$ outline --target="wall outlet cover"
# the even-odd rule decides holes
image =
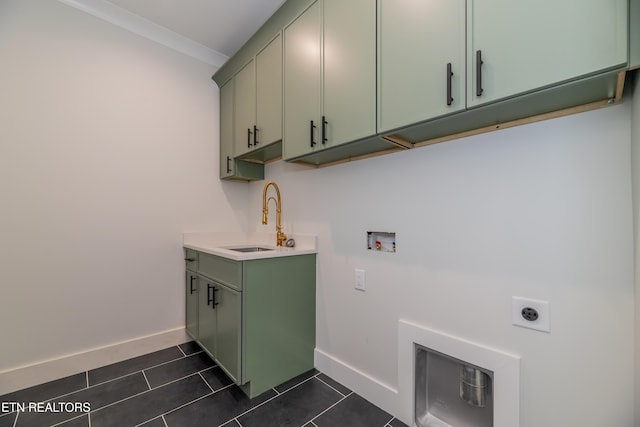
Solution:
[[[547,301],[513,296],[512,299],[512,323],[513,325],[550,333],[550,321],[549,302]]]

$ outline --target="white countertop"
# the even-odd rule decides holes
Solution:
[[[211,232],[192,232],[183,234],[183,247],[238,261],[317,253],[317,237],[313,235],[298,234],[286,237],[295,239],[296,246],[292,248],[286,247],[276,247],[276,233]],[[235,247],[252,247],[254,246],[272,249],[268,251],[250,252],[239,252],[229,249]]]

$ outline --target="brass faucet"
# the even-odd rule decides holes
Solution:
[[[268,201],[274,199],[276,203],[276,245],[281,246],[287,240],[287,236],[282,232],[281,219],[281,198],[279,189],[276,183],[272,181],[270,181],[265,184],[263,191],[262,206],[262,224],[267,224],[268,222],[267,218],[268,212]],[[269,186],[273,186],[276,192],[277,199],[271,197],[267,200],[267,191]]]

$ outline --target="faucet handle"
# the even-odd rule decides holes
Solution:
[[[283,243],[287,240],[287,236],[280,230],[278,230],[277,235],[277,246],[283,246]]]

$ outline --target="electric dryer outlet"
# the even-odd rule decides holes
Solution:
[[[513,325],[550,333],[550,321],[549,302],[547,301],[513,296],[512,299],[512,323]]]

